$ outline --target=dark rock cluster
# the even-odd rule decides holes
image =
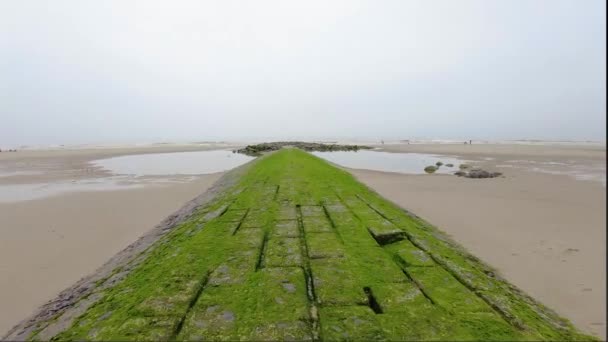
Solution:
[[[471,169],[471,170],[467,172],[463,171],[459,171],[455,172],[455,175],[467,178],[493,178],[498,177],[502,175],[502,173],[498,172],[490,172],[485,170],[479,169]]]
[[[360,145],[345,145],[331,144],[315,143],[292,141],[286,141],[282,142],[278,142],[264,143],[246,146],[245,148],[235,150],[232,152],[244,154],[251,156],[258,156],[265,152],[269,152],[278,150],[284,147],[295,147],[309,152],[314,151],[326,152],[337,151],[357,151],[361,149],[371,149],[371,147]]]

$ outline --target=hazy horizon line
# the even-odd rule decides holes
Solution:
[[[606,145],[606,139],[602,140],[584,139],[585,140],[565,139],[514,138],[508,139],[480,139],[448,138],[412,137],[407,138],[391,137],[368,137],[364,136],[342,137],[338,136],[332,137],[278,137],[241,137],[237,138],[223,137],[200,139],[168,139],[132,140],[128,141],[118,139],[112,140],[81,142],[49,143],[17,144],[8,144],[4,145],[0,144],[1,150],[19,148],[23,149],[32,148],[74,147],[113,146],[138,146],[159,145],[163,144],[172,145],[178,145],[217,144],[224,143],[229,144],[289,141],[334,142],[339,142],[366,143],[370,144],[381,143],[404,143],[408,142],[415,143],[432,143],[439,144],[462,143],[471,141],[484,144],[503,143],[528,143],[532,144],[539,143],[556,143],[575,144],[579,143],[590,144],[601,144]]]

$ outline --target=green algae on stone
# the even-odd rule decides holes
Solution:
[[[424,171],[429,174],[431,174],[435,172],[438,168],[437,166],[428,166],[424,168]]]
[[[283,149],[255,160],[236,185],[202,208],[153,245],[144,259],[119,281],[96,290],[99,299],[66,328],[52,338],[60,340],[588,340],[593,338],[580,333],[572,325],[501,278],[490,268],[449,239],[436,228],[384,199],[358,182],[347,172],[301,150]]]

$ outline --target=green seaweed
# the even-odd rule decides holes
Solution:
[[[298,149],[283,149],[256,159],[236,185],[202,208],[155,243],[143,259],[121,282],[98,290],[101,297],[54,340],[369,340],[588,340],[594,337],[582,334],[569,323],[495,274],[492,269],[464,250],[433,226],[387,201],[355,180],[350,174]]]

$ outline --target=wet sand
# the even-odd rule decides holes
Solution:
[[[104,147],[75,149],[21,150],[17,152],[0,152],[0,185],[7,184],[23,184],[69,180],[77,180],[107,177],[113,175],[109,172],[89,163],[92,161],[107,158],[140,154],[203,151],[222,149],[231,149],[239,145],[224,144],[156,144],[158,145]]]
[[[569,319],[581,329],[605,339],[606,305],[606,209],[606,187],[597,181],[581,181],[567,175],[539,173],[524,167],[497,168],[511,160],[526,160],[538,162],[575,160],[581,164],[605,163],[605,149],[597,147],[492,145],[386,145],[385,150],[395,152],[441,153],[472,160],[473,164],[492,170],[503,171],[506,178],[484,179],[467,179],[449,175],[411,175],[361,170],[349,170],[360,180],[390,200],[422,217],[448,234],[474,254],[496,268],[503,276],[535,298]]]
[[[360,170],[350,170],[360,179],[384,196],[433,223],[486,262],[498,269],[501,274],[531,295],[570,319],[582,329],[605,338],[605,203],[605,186],[595,181],[581,181],[569,176],[534,172],[520,165],[506,168],[496,167],[518,159],[540,162],[566,161],[580,163],[605,163],[605,149],[592,147],[562,147],[503,145],[386,145],[381,147],[388,152],[413,152],[451,155],[474,161],[476,165],[504,172],[505,178],[481,180],[464,179],[449,175],[412,175]],[[0,273],[0,332],[5,332],[39,306],[82,277],[94,271],[116,253],[134,241],[187,201],[207,189],[221,174],[191,177],[174,177],[172,182],[158,184],[154,178],[143,180],[141,188],[125,188],[120,190],[73,192],[45,198],[11,203],[0,203]],[[50,151],[26,151],[0,154],[1,185],[92,179],[103,179],[111,174],[90,164],[90,160],[132,154],[208,150],[216,146],[162,145],[151,147]]]
[[[152,177],[134,181],[139,187],[121,186],[102,191],[85,191],[69,192],[31,200],[0,203],[0,321],[0,336],[18,322],[33,313],[35,309],[81,278],[93,272],[118,252],[136,240],[190,200],[208,189],[223,173],[185,177]],[[108,172],[93,167],[87,162],[95,159],[132,154],[213,149],[212,147],[190,146],[163,146],[155,147],[52,151],[27,151],[0,154],[0,167],[11,176],[0,177],[0,185],[65,182],[83,179],[102,179],[109,176]]]

